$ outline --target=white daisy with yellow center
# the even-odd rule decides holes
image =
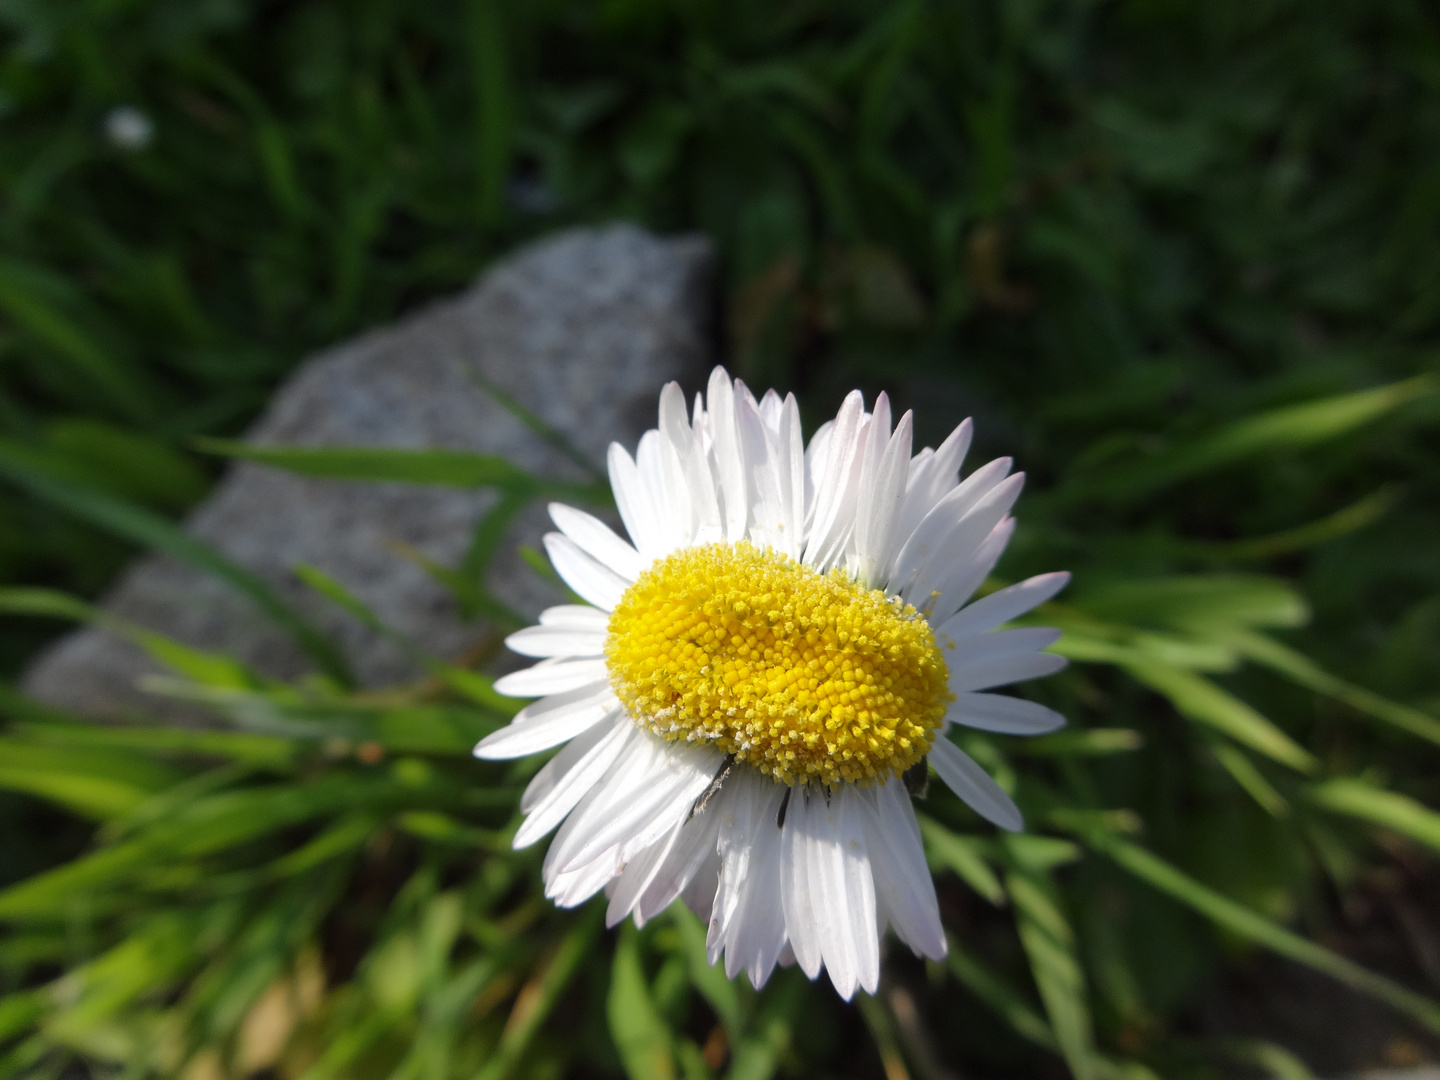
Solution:
[[[502,760],[564,746],[533,778],[522,799],[517,849],[560,827],[543,863],[547,897],[574,907],[605,889],[611,926],[629,915],[641,926],[679,897],[707,922],[710,959],[762,986],[778,963],[796,962],[813,979],[824,967],[842,997],[878,987],[880,938],[888,926],[919,955],[941,959],[947,947],[904,774],[930,766],[970,807],[1004,829],[1020,829],[1022,817],[1010,797],[945,734],[952,724],[1023,736],[1054,730],[1064,718],[1036,703],[982,691],[1057,671],[1065,661],[1044,651],[1059,635],[1045,628],[996,629],[1051,597],[1069,580],[1064,572],[1036,577],[968,603],[1003,551],[1015,526],[1008,514],[1024,479],[1002,458],[957,478],[972,432],[968,419],[937,449],[911,454],[911,414],[894,425],[883,393],[868,414],[857,391],[804,447],[795,399],[770,392],[760,401],[718,367],[691,414],[676,383],[661,392],[659,429],[645,433],[634,459],[616,443],[608,452],[611,486],[631,544],[588,513],[553,503],[546,547],[557,572],[588,605],[556,606],[507,641],[513,650],[541,662],[497,681],[497,691],[538,699],[476,748],[477,757]]]

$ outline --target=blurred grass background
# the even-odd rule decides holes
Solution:
[[[974,412],[982,451],[1013,454],[1033,477],[1004,576],[1074,568],[1073,607],[1053,614],[1081,667],[1040,694],[1075,719],[1076,731],[1016,764],[1032,821],[1063,829],[1065,811],[1137,810],[1147,844],[1220,896],[1270,920],[1259,936],[1141,888],[1098,856],[1068,868],[1079,848],[998,845],[937,795],[931,855],[944,878],[948,924],[990,967],[899,970],[913,1015],[892,996],[865,1006],[860,1030],[822,992],[779,978],[760,1007],[696,966],[687,921],[610,946],[589,921],[530,908],[536,867],[475,833],[503,827],[515,798],[474,802],[466,786],[503,781],[462,756],[496,703],[473,693],[451,735],[408,743],[357,705],[325,705],[343,738],[406,756],[366,814],[343,816],[367,765],[316,742],[187,745],[157,734],[123,752],[132,799],[65,798],[10,778],[0,806],[0,883],[150,827],[132,814],[175,784],[236,784],[236,798],[270,784],[331,784],[310,813],[341,815],[332,855],[264,872],[210,913],[215,940],[239,940],[267,918],[299,927],[232,1003],[204,998],[209,946],[140,978],[130,996],[185,1049],[136,1065],[138,1050],[74,1035],[33,988],[140,932],[195,938],[180,859],[168,884],[130,882],[58,931],[42,916],[71,886],[12,907],[4,961],[13,1069],[65,1069],[74,1056],[154,1069],[242,1067],[235,1027],[275,985],[351,987],[315,1030],[334,1042],[422,999],[422,990],[363,1006],[350,976],[366,964],[460,965],[464,941],[493,967],[456,1006],[451,1049],[474,1021],[482,1049],[404,1057],[394,1075],[526,1074],[759,1075],[707,1042],[715,1014],[735,1046],[790,1046],[770,1063],[795,1075],[932,1074],[926,1040],[963,1076],[1128,1075],[1119,1060],[1166,1075],[1296,1075],[1297,1062],[1233,1039],[1198,1050],[1207,997],[1282,923],[1379,968],[1421,995],[1440,992],[1436,919],[1437,889],[1440,606],[1437,350],[1440,298],[1440,18],[1410,0],[1214,0],[810,2],[397,0],[2,0],[0,11],[0,583],[93,597],[136,550],[135,539],[36,491],[35,474],[174,519],[203,495],[217,468],[193,440],[237,432],[305,353],[460,287],[513,245],[566,224],[630,219],[661,231],[704,230],[721,255],[716,337],[733,370],[754,385],[796,390],[812,423],[855,384],[916,407],[922,442]],[[11,700],[7,754],[69,746],[98,738]],[[570,959],[552,1000],[580,1050],[537,1035],[507,1002]],[[61,621],[14,616],[0,622],[0,668],[12,676]],[[490,911],[529,878],[528,942],[496,961]],[[298,816],[264,849],[223,850],[248,866],[317,840]],[[1070,818],[1069,834],[1112,856],[1128,821]],[[285,711],[288,691],[192,665],[191,675],[246,687]],[[369,1075],[354,1059],[319,1070],[314,1055],[280,1075]],[[1043,974],[1035,926],[1062,938],[1061,966]],[[1399,1029],[1391,1056],[1427,1054],[1425,1037]],[[614,1001],[651,1000],[638,1030]],[[329,899],[285,875],[325,872]],[[464,1010],[486,994],[496,1031]],[[997,741],[982,761],[1027,753]],[[341,933],[335,911],[366,913]]]

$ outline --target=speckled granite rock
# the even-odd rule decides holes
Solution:
[[[710,250],[703,238],[659,239],[629,226],[566,232],[527,247],[495,266],[469,291],[305,361],[246,436],[259,444],[441,447],[498,453],[543,476],[582,478],[577,465],[533,433],[480,386],[475,371],[556,428],[598,464],[612,438],[632,445],[654,420],[658,390],[667,379],[697,382],[705,366]],[[444,563],[457,564],[494,493],[311,480],[252,464],[238,464],[189,518],[186,528],[265,580],[338,641],[365,685],[386,685],[417,674],[400,651],[303,586],[291,572],[295,563],[313,564],[345,584],[394,626],[437,656],[456,657],[484,633],[484,626],[462,622],[448,593],[392,547],[399,540]],[[293,678],[311,666],[296,646],[246,599],[215,579],[165,557],[139,559],[102,602],[111,613],[204,649],[228,652],[268,675]],[[23,688],[42,701],[95,718],[116,719],[135,713],[192,719],[192,707],[144,693],[136,681],[157,667],[137,648],[95,629],[70,634],[36,659],[26,675]],[[517,541],[537,542],[546,522],[538,504],[516,520],[489,577],[493,593],[517,610],[532,614],[554,598],[514,552]]]

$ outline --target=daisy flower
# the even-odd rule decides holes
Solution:
[[[969,603],[1014,532],[1009,513],[1024,480],[1003,457],[957,479],[972,433],[967,419],[938,447],[911,455],[912,414],[894,424],[885,394],[867,412],[858,390],[804,446],[796,400],[769,392],[760,401],[718,367],[691,412],[674,382],[661,392],[658,429],[644,434],[634,458],[616,443],[609,446],[609,476],[630,543],[588,513],[555,503],[545,546],[557,572],[586,604],[553,607],[507,641],[513,651],[540,661],[495,683],[502,694],[539,698],[475,748],[481,759],[515,758],[563,746],[525,789],[515,847],[531,845],[559,827],[542,865],[547,897],[567,908],[605,890],[611,926],[629,915],[641,926],[679,897],[708,924],[709,960],[762,986],[777,964],[797,963],[813,980],[824,967],[842,998],[878,987],[881,937],[888,927],[917,954],[940,960],[947,947],[906,779],[923,779],[927,765],[979,814],[1006,830],[1023,826],[1016,804],[980,766],[945,736],[951,724],[1025,736],[1055,729],[1064,719],[1036,703],[983,691],[1057,671],[1065,660],[1043,651],[1060,636],[1045,628],[996,629],[1059,592],[1069,575],[1043,574]]]

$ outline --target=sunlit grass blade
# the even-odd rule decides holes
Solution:
[[[1111,468],[1103,478],[1086,481],[1078,479],[1062,488],[1059,497],[1070,503],[1095,498],[1113,502],[1132,501],[1171,484],[1265,453],[1283,449],[1300,450],[1337,438],[1373,421],[1403,405],[1434,393],[1440,384],[1435,376],[1426,374],[1394,384],[1279,408],[1242,419],[1193,441],[1168,449],[1131,466]]]
[[[1388,1004],[1440,1034],[1440,1003],[1410,990],[1284,928],[1268,918],[1206,886],[1145,849],[1107,831],[1076,822],[1086,843],[1138,878],[1200,913],[1218,926],[1245,939],[1312,968]]]
[[[118,537],[169,556],[216,577],[244,595],[288,633],[323,671],[345,686],[354,682],[346,661],[336,646],[277,594],[264,581],[166,519],[106,493],[90,490],[38,471],[0,446],[0,474],[35,496]]]
[[[1313,772],[1318,766],[1317,760],[1289,736],[1247,704],[1198,674],[1175,667],[1149,661],[1133,661],[1124,665],[1131,675],[1167,698],[1179,713],[1193,721],[1202,723],[1271,758],[1301,772]]]
[[[1371,691],[1348,682],[1328,672],[1304,655],[1266,636],[1256,633],[1227,635],[1227,640],[1248,658],[1273,669],[1300,685],[1337,700],[1364,714],[1385,722],[1440,746],[1440,719],[1418,709],[1392,701]]]
[[[504,1028],[494,1054],[473,1080],[503,1080],[510,1076],[593,947],[602,919],[603,907],[592,905],[569,929],[548,958],[521,989]]]
[[[1019,935],[1058,1046],[1076,1080],[1090,1080],[1097,1075],[1093,1032],[1083,968],[1076,951],[1075,935],[1061,907],[1056,892],[1044,873],[1023,865],[1019,860],[1011,860],[1012,869],[1006,875],[1006,889],[1013,903]]]
[[[213,439],[197,440],[197,446],[205,451],[280,468],[303,476],[365,482],[397,482],[467,488],[495,488],[532,497],[550,496],[603,504],[609,500],[609,485],[568,482],[534,476],[500,456],[472,452],[434,449],[420,450],[379,447],[276,447]]]
[[[1440,813],[1401,793],[1384,789],[1356,778],[1334,778],[1310,788],[1306,793],[1312,802],[1330,811],[1366,821],[1406,836],[1440,852]]]
[[[968,885],[991,904],[999,905],[1005,902],[1005,893],[999,877],[985,860],[981,842],[972,837],[956,834],[926,815],[917,814],[929,866],[935,871],[952,870]]]
[[[674,1080],[677,1074],[673,1048],[674,1035],[656,1009],[640,962],[636,931],[626,922],[621,930],[612,962],[610,991],[607,1001],[607,1014],[611,1033],[629,1080]]]

